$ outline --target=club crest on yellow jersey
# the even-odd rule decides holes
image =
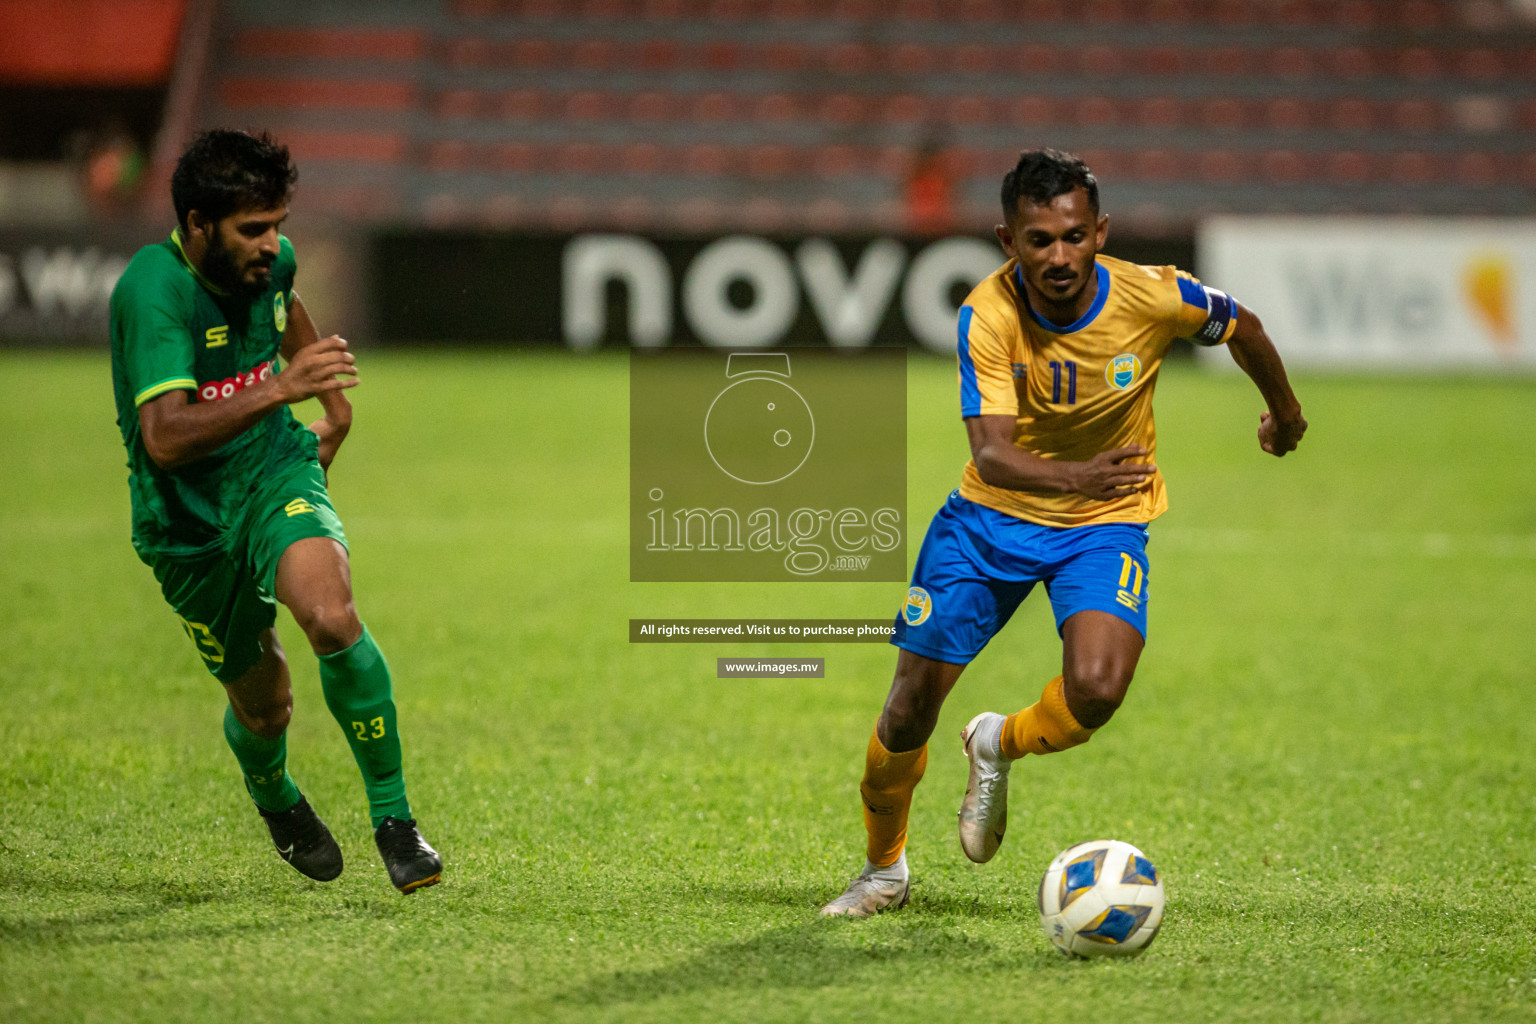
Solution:
[[[1111,388],[1123,391],[1134,385],[1141,377],[1142,367],[1139,358],[1133,353],[1123,353],[1113,357],[1106,366],[1105,378]]]
[[[283,294],[280,290],[274,297],[273,304],[273,319],[276,330],[280,334],[285,331],[287,322],[287,313]]]
[[[909,591],[901,613],[904,620],[909,626],[917,626],[926,621],[932,610],[932,601],[927,592],[921,587],[911,587]]]

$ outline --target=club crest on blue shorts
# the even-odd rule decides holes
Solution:
[[[905,622],[910,626],[918,626],[927,620],[932,610],[932,604],[929,594],[923,588],[914,586],[909,589],[901,614]]]

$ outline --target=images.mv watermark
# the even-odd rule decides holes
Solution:
[[[872,348],[853,350],[724,351],[717,349],[632,350],[630,366],[630,577],[632,581],[770,581],[815,580],[904,581],[906,536],[905,349]]]

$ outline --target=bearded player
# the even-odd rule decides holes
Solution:
[[[226,689],[224,734],[280,855],[308,878],[328,882],[343,871],[341,849],[287,772],[285,734],[293,707],[289,670],[274,628],[277,601],[288,607],[317,656],[324,699],[345,735],[363,776],[378,848],[394,885],[405,894],[440,881],[441,859],[417,830],[406,794],[389,667],[354,608],[345,536],[326,490],[326,472],[352,423],[351,407],[343,392],[358,383],[354,357],[337,335],[321,339],[294,287],[296,264],[292,245],[280,232],[296,177],[287,149],[266,136],[219,130],[201,135],[181,157],[170,184],[178,225],[167,240],[139,250],[123,274],[111,298],[112,366],[119,426],[129,457],[133,547],[150,567],[207,669]],[[317,397],[325,416],[306,429],[287,405]]]
[[[1062,674],[1047,682],[1039,701],[1010,716],[984,711],[961,734],[971,773],[959,813],[960,846],[974,863],[991,860],[1005,836],[1009,768],[1021,756],[1054,754],[1086,742],[1110,719],[1126,695],[1146,638],[1150,572],[1146,549],[1149,523],[1168,508],[1164,482],[1156,466],[1152,398],[1159,366],[1176,337],[1211,346],[1224,343],[1269,406],[1261,416],[1257,439],[1263,451],[1279,457],[1296,448],[1307,427],[1274,346],[1254,313],[1175,268],[1138,266],[1102,255],[1109,219],[1100,213],[1096,180],[1082,160],[1050,149],[1023,153],[1001,187],[1005,223],[995,230],[1009,261],[974,289],[959,312],[958,347],[961,411],[973,458],[925,537],[892,642],[900,649],[892,687],[868,745],[861,791],[868,842],[865,869],[821,913],[861,917],[906,905],[910,886],[905,850],[909,809],[942,704],[965,668],[1004,625],[1037,581],[1045,585],[1064,647]]]

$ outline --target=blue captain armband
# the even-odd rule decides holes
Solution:
[[[1228,338],[1237,319],[1238,305],[1232,298],[1222,291],[1204,285],[1182,276],[1177,279],[1181,297],[1186,304],[1198,307],[1206,312],[1206,319],[1203,325],[1189,337],[1196,344],[1208,347],[1220,344]]]

